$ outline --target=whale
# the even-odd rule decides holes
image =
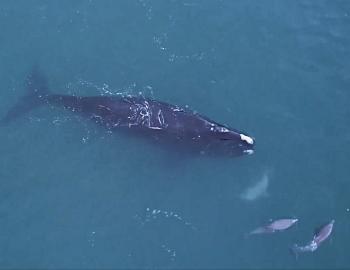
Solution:
[[[62,108],[83,117],[112,132],[122,132],[151,140],[158,145],[171,145],[178,151],[186,151],[202,155],[237,156],[249,155],[254,153],[255,139],[246,133],[232,128],[224,124],[220,124],[197,112],[188,108],[141,96],[124,95],[108,96],[82,96],[54,94],[49,89],[48,80],[38,68],[34,68],[25,80],[26,92],[1,120],[1,124],[8,124],[20,116],[38,107],[46,105]]]

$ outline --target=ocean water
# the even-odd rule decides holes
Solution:
[[[350,143],[350,1],[282,1],[278,0],[252,1],[207,1],[89,0],[64,1],[2,0],[0,7],[0,43],[1,117],[25,94],[24,81],[33,66],[39,66],[46,75],[52,92],[79,95],[141,94],[171,103],[189,107],[217,121],[247,132],[257,140],[254,155],[237,158],[191,156],[120,134],[112,134],[67,111],[43,107],[26,114],[0,129],[0,268],[202,268],[331,269],[350,268],[350,225],[350,169],[349,165]],[[304,244],[311,240],[314,229],[335,218],[334,233],[313,253],[301,254],[296,261],[287,248],[295,243]],[[279,234],[246,236],[249,231],[273,219],[295,217],[299,219],[297,226]],[[268,175],[267,193],[249,201],[242,199],[242,193]]]

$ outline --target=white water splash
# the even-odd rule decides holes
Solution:
[[[143,225],[144,225],[149,222],[151,222],[155,220],[160,218],[167,219],[172,219],[176,220],[184,225],[189,227],[194,230],[198,230],[197,229],[191,222],[186,221],[183,217],[176,213],[172,211],[163,210],[146,208],[146,212],[144,216],[137,215],[133,216]]]
[[[166,251],[169,256],[170,256],[170,260],[173,261],[176,259],[176,250],[175,250],[164,244],[162,244],[161,247],[164,251]]]
[[[187,55],[182,55],[178,54],[169,48],[168,42],[169,38],[167,33],[162,33],[153,37],[153,42],[155,46],[163,54],[167,57],[169,62],[182,61],[190,60],[199,61],[203,60],[206,56],[208,54],[202,51],[192,53]]]
[[[81,87],[82,86],[95,89],[99,92],[101,96],[121,95],[127,95],[130,91],[130,90],[135,88],[136,84],[134,83],[130,86],[128,86],[126,90],[121,92],[118,90],[111,88],[108,84],[104,83],[102,85],[98,85],[92,82],[82,79],[78,79],[78,83]]]
[[[144,8],[146,13],[145,12],[146,17],[148,20],[152,20],[153,16],[153,9],[151,5],[151,1],[139,0],[139,2],[143,8]]]
[[[90,88],[95,90],[102,96],[119,96],[123,97],[138,96],[145,98],[145,97],[149,97],[154,98],[154,93],[153,88],[151,85],[139,86],[134,82],[133,82],[128,85],[123,87],[124,88],[115,89],[105,83],[101,85],[79,78],[77,84],[76,88],[71,82],[66,88],[70,89],[70,95],[75,95],[73,94],[79,86],[82,86],[86,88]]]
[[[58,126],[59,126],[71,120],[72,117],[57,116],[56,115],[52,121],[51,121],[53,125]]]
[[[89,243],[91,248],[94,248],[95,246],[95,240],[96,232],[94,231],[92,231],[89,236],[88,243]]]

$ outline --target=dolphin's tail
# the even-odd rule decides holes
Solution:
[[[47,81],[44,75],[40,73],[39,68],[35,67],[28,76],[25,83],[27,93],[17,101],[17,102],[0,121],[1,124],[6,124],[17,118],[22,115],[36,108],[45,103],[49,94],[48,86]]]

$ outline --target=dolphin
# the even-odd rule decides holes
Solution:
[[[291,247],[290,248],[291,252],[295,255],[296,259],[298,258],[298,253],[305,252],[313,252],[317,250],[321,243],[325,241],[331,234],[334,226],[335,220],[331,220],[331,221],[321,226],[315,230],[313,238],[309,243],[303,246],[298,246],[300,245],[295,244]]]
[[[192,110],[153,99],[140,96],[84,96],[64,95],[54,94],[49,91],[48,83],[46,77],[40,72],[38,68],[34,68],[26,80],[26,95],[20,99],[15,106],[11,108],[1,122],[3,124],[9,123],[18,117],[42,105],[49,105],[55,107],[60,107],[82,116],[90,120],[112,132],[118,131],[119,132],[124,131],[130,134],[134,134],[141,135],[150,139],[159,144],[167,143],[179,149],[183,149],[197,153],[202,154],[226,156],[239,156],[252,154],[254,151],[255,139],[245,133],[216,122]]]
[[[264,234],[269,233],[280,232],[288,229],[298,222],[298,219],[294,218],[282,218],[284,219],[279,219],[272,221],[268,224],[257,228],[250,232],[249,235],[256,234]]]
[[[239,197],[243,200],[250,202],[252,202],[258,199],[268,196],[268,194],[267,190],[269,186],[269,177],[267,173],[268,172],[265,172],[260,180],[255,183],[251,186],[250,186],[239,195]]]

